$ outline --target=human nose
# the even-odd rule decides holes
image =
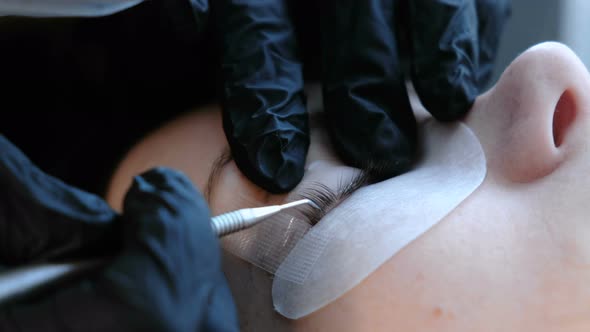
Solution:
[[[516,182],[530,182],[552,173],[566,157],[573,141],[569,137],[574,127],[580,122],[586,122],[590,108],[590,76],[585,66],[572,50],[560,43],[548,42],[532,47],[519,56],[505,71],[497,84],[477,101],[468,122],[473,122],[472,126],[479,136],[488,157],[489,170],[498,170],[504,178]]]

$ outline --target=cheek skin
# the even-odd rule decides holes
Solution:
[[[556,240],[556,234],[542,225],[531,213],[533,205],[524,205],[520,192],[507,192],[489,181],[459,208],[428,232],[393,257],[357,286],[323,309],[294,323],[300,331],[307,331],[313,328],[338,331],[391,331],[392,327],[400,331],[490,332],[495,331],[515,332],[520,331],[552,332],[557,331],[589,331],[590,323],[587,304],[590,297],[590,287],[586,286],[590,273],[589,265],[572,267],[571,252],[566,255]],[[502,209],[490,209],[491,201]]]

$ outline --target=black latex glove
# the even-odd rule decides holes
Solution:
[[[120,248],[120,239],[116,213],[100,198],[67,185],[61,181],[44,173],[38,168],[19,150],[2,135],[0,135],[0,265],[13,265],[45,260],[51,260],[65,257],[90,256],[96,254],[107,255],[117,252]]]
[[[238,331],[233,301],[220,266],[220,251],[217,238],[213,233],[206,203],[187,178],[177,172],[167,169],[157,169],[136,177],[125,199],[123,215],[118,216],[99,198],[68,186],[40,171],[17,149],[0,135],[0,235],[2,239],[2,261],[5,265],[56,258],[69,259],[84,256],[90,253],[116,255],[116,259],[102,271],[74,285],[69,285],[43,298],[2,308],[0,312],[0,331]]]
[[[348,164],[373,170],[377,180],[401,174],[409,169],[415,157],[417,130],[405,87],[403,57],[410,66],[410,75],[425,106],[440,121],[458,120],[469,110],[483,83],[489,79],[502,27],[509,13],[509,1],[425,0],[414,1],[376,0],[327,0],[321,2],[321,22],[324,100],[328,127],[337,153]],[[309,141],[309,132],[302,92],[301,66],[296,56],[296,43],[287,0],[222,0],[213,3],[215,26],[217,30],[223,70],[223,113],[224,127],[235,161],[242,172],[257,184],[271,192],[283,192],[291,189],[301,180]]]
[[[414,1],[352,0],[328,0],[322,2],[322,39],[324,106],[328,118],[327,122],[336,151],[345,162],[356,167],[374,168],[382,179],[403,173],[411,167],[416,150],[417,129],[404,82],[404,64],[409,65],[410,77],[423,104],[437,120],[448,121],[461,119],[471,107],[481,87],[490,76],[503,24],[510,14],[509,1],[503,0],[418,0]]]
[[[309,144],[308,120],[304,103],[302,67],[296,56],[296,40],[286,0],[217,0],[211,2],[214,23],[217,30],[223,77],[223,124],[236,164],[249,179],[270,192],[277,193],[288,191],[298,184],[303,175],[304,164]]]

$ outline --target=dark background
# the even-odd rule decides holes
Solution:
[[[151,130],[179,114],[216,100],[219,81],[213,31],[205,30],[199,34],[187,0],[150,0],[126,11],[108,17],[87,19],[37,19],[6,17],[0,19],[0,71],[2,79],[0,86],[0,132],[21,149],[44,171],[80,188],[103,195],[109,177],[120,159],[133,144]],[[292,1],[292,7],[301,41],[307,43],[300,48],[313,51],[300,54],[306,64],[305,71],[308,79],[319,79],[319,56],[315,51],[319,50],[319,5],[311,1],[302,2]]]
[[[218,79],[213,31],[197,34],[190,17],[179,12],[189,13],[187,0],[152,0],[124,12],[104,18],[86,19],[46,19],[0,18],[0,132],[19,147],[43,170],[72,184],[98,194],[104,193],[106,182],[121,157],[141,137],[164,122],[192,108],[216,100]],[[505,29],[501,43],[493,83],[514,57],[527,48],[541,41],[559,39],[562,0],[513,0],[513,14]],[[292,1],[295,20],[306,79],[318,79],[320,70],[319,42],[319,1]]]
[[[191,30],[178,16],[171,15],[160,1],[149,1],[133,9],[110,17],[91,19],[39,19],[5,18],[0,21],[0,71],[2,79],[0,94],[0,132],[15,144],[45,171],[69,183],[98,194],[104,193],[106,182],[118,161],[129,147],[150,130],[191,107],[210,102],[215,98],[214,48],[200,37],[187,35],[182,29]]]
[[[563,5],[570,0],[512,0],[512,15],[505,28],[502,37],[495,69],[495,73],[491,83],[492,84],[497,80],[503,71],[516,56],[531,46],[544,41],[561,39],[560,29]]]

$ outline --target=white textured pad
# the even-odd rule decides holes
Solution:
[[[4,16],[8,15],[13,16],[50,17],[79,17],[106,16],[127,9],[136,5],[144,0],[0,0],[0,16]]]
[[[298,242],[276,271],[272,290],[275,309],[284,316],[295,319],[305,316],[327,305],[354,287],[404,247],[423,234],[447,215],[480,186],[486,174],[486,159],[478,140],[466,125],[459,123],[442,125],[432,120],[420,127],[423,157],[415,169],[409,173],[360,189],[327,215]]]

